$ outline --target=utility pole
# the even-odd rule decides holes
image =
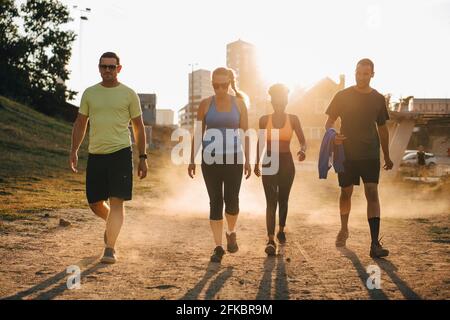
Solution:
[[[190,97],[191,95],[190,104],[190,111],[192,119],[192,132],[194,132],[195,117],[194,112],[194,66],[196,66],[199,64],[197,63],[192,63],[188,65],[191,66],[191,90]]]

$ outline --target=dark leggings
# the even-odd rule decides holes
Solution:
[[[266,211],[266,222],[268,235],[274,235],[275,231],[276,215],[277,203],[279,206],[279,225],[285,227],[287,215],[289,195],[293,182],[295,174],[295,168],[291,152],[279,153],[279,169],[276,175],[262,175],[262,179],[265,193],[267,206]]]
[[[203,161],[201,166],[210,201],[210,220],[223,220],[223,208],[225,202],[225,213],[232,215],[237,215],[239,212],[239,194],[243,172],[243,164],[207,164]]]

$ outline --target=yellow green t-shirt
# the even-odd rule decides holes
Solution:
[[[130,88],[122,84],[115,87],[109,88],[103,86],[99,83],[86,89],[83,94],[78,112],[89,117],[90,128],[89,133],[89,153],[96,154],[107,154],[112,153],[124,148],[131,146],[131,140],[129,128],[130,119],[140,116],[142,113],[139,99],[136,93]]]

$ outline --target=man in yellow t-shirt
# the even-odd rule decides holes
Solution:
[[[84,138],[88,120],[90,124],[89,137],[89,153],[86,174],[86,193],[89,206],[95,214],[106,221],[106,229],[104,235],[105,249],[101,262],[106,263],[116,263],[116,256],[114,248],[124,219],[124,201],[132,199],[133,170],[131,140],[130,133],[128,127],[131,119],[134,134],[139,152],[138,176],[142,179],[146,177],[147,171],[146,138],[139,98],[133,90],[118,81],[117,76],[122,67],[118,56],[112,52],[106,52],[99,59],[99,71],[103,81],[88,88],[84,91],[81,101],[78,115],[73,127],[70,160],[70,165],[73,172],[77,172],[78,150]]]

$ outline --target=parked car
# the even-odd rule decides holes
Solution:
[[[410,152],[406,154],[405,154],[400,165],[401,166],[407,166],[405,167],[412,166],[410,167],[418,166],[417,153],[418,152]],[[437,162],[436,156],[432,153],[425,153],[425,162],[426,166],[430,168],[435,166]]]

